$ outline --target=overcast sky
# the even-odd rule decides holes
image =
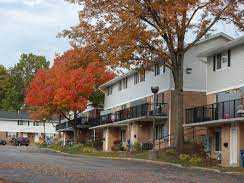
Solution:
[[[0,49],[0,64],[3,64],[9,68],[18,62],[19,55],[22,53],[32,53],[46,56],[50,61],[54,57],[55,53],[60,53],[68,49],[69,47],[68,41],[64,39],[56,38],[57,34],[62,30],[78,23],[78,8],[62,0],[0,0],[0,40],[1,44]],[[240,36],[231,25],[223,25],[219,24],[217,28],[217,32],[221,31],[229,34],[234,37]]]
[[[66,39],[56,38],[57,34],[62,31],[62,30],[78,23],[78,13],[77,15],[78,8],[68,3],[63,0],[0,0],[0,40],[1,44],[0,49],[0,64],[3,64],[8,67],[12,66],[18,62],[19,55],[22,53],[32,53],[46,56],[50,60],[54,57],[55,53],[59,53],[64,51],[68,49],[69,47],[68,41]]]

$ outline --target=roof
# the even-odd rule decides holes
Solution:
[[[238,38],[229,42],[228,42],[225,44],[221,46],[212,48],[200,53],[198,56],[201,57],[207,57],[213,55],[213,54],[228,50],[237,46],[242,45],[244,44],[244,36],[242,36]]]
[[[19,112],[19,113],[16,111],[0,111],[0,119],[10,119],[8,120],[12,119],[16,120],[21,119],[27,119],[25,120],[30,119],[31,121],[31,118],[28,114],[27,112]]]
[[[101,87],[98,87],[102,90],[107,87],[112,85],[121,80],[134,74],[135,72],[136,74],[136,69],[132,70],[131,70],[125,74],[124,74],[120,76],[116,77],[113,79],[99,86]],[[234,40],[234,38],[230,36],[229,35],[222,32],[218,33],[208,37],[209,38],[203,39],[197,42],[197,44],[201,44],[211,40],[214,39],[218,39],[216,38],[222,37],[227,40],[230,41]]]
[[[118,76],[111,80],[99,86],[100,89],[102,89],[106,87],[110,86],[121,80],[134,74],[135,72],[136,74],[136,70],[132,70],[128,72],[127,73],[120,76]]]
[[[31,117],[28,112],[19,112],[19,113],[16,111],[1,111],[0,109],[0,120],[12,121],[23,120],[34,121]],[[57,118],[53,118],[52,121],[53,122],[58,122],[58,119]]]
[[[234,40],[234,38],[230,36],[229,35],[222,32],[218,33],[212,35],[207,38],[201,40],[197,42],[197,44],[201,44],[211,40],[216,39],[220,37],[224,38],[225,39],[230,41]]]

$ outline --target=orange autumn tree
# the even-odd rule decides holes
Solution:
[[[98,86],[107,81],[113,78],[113,74],[107,71],[106,67],[96,53],[83,49],[73,49],[66,52],[62,55],[55,58],[54,65],[48,70],[39,70],[28,88],[25,101],[32,111],[33,117],[39,119],[48,118],[55,114],[61,115],[69,120],[71,119],[67,115],[71,110],[74,114],[74,123],[72,124],[74,129],[74,140],[76,144],[78,140],[76,123],[77,123],[78,114],[85,110],[87,103],[98,91]],[[96,105],[96,101],[93,101]]]
[[[107,0],[66,0],[72,3],[76,3],[81,5],[81,10],[79,14],[80,22],[78,26],[74,26],[69,30],[65,30],[61,35],[69,38],[75,46],[81,47],[85,45],[93,46],[101,54],[108,65],[121,66],[135,65],[141,63],[160,62],[170,69],[173,76],[175,87],[175,97],[173,102],[176,107],[175,118],[176,116],[175,141],[176,151],[180,153],[183,147],[184,138],[183,129],[183,62],[185,53],[212,30],[218,22],[222,22],[236,26],[240,31],[244,31],[244,21],[243,12],[244,0],[117,0],[113,1]]]

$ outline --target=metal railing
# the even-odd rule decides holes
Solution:
[[[67,129],[72,128],[72,127],[71,123],[67,122],[62,122],[64,123],[57,124],[56,127],[56,131],[64,130]]]
[[[236,118],[242,116],[244,109],[244,99],[242,98],[240,99],[232,100],[221,102],[216,103],[208,105],[198,107],[187,109],[186,110],[186,124],[192,123],[203,122],[214,120],[227,119],[232,118]]]
[[[77,127],[78,128],[88,128],[99,125],[100,119],[98,118],[93,118],[83,117],[79,117],[79,118],[75,120],[77,121],[73,120],[70,120],[60,124],[56,125],[56,131],[61,130],[69,129],[73,127],[74,123]]]
[[[168,114],[168,105],[165,103],[157,103],[156,106],[156,111],[152,110],[154,109],[154,104],[144,103],[146,104],[143,104],[131,107],[118,111],[104,115],[101,115],[100,118],[100,124],[106,124],[110,123],[117,122],[130,119],[147,116],[167,116]]]

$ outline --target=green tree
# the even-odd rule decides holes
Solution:
[[[4,110],[20,110],[24,103],[25,90],[28,88],[30,82],[34,76],[35,74],[39,69],[48,68],[50,63],[46,59],[44,56],[39,56],[31,53],[29,54],[22,54],[20,57],[19,61],[14,67],[9,70],[10,77],[8,82],[6,86],[5,87],[5,94],[3,100],[1,101],[2,105],[1,105]]]
[[[5,93],[7,85],[8,85],[9,79],[9,77],[10,79],[9,74],[6,68],[2,65],[0,65],[0,110],[2,107],[2,101],[5,97]]]

